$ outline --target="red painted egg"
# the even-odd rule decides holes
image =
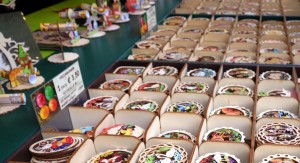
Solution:
[[[41,108],[42,107],[46,104],[46,99],[43,93],[38,93],[36,97],[36,102],[37,106]]]

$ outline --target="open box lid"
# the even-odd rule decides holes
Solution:
[[[128,136],[124,136],[106,135],[102,135],[95,138],[94,142],[90,139],[86,140],[80,148],[76,150],[69,160],[69,163],[84,163],[92,157],[102,152],[104,152],[108,150],[117,149],[126,149],[133,152],[129,160],[130,163],[136,163],[138,159],[140,153],[144,150],[145,146],[140,140],[134,137]]]
[[[274,97],[263,97],[258,100],[256,110],[256,114],[258,115],[263,112],[269,110],[274,110],[272,109],[281,110],[285,110],[290,112],[296,115],[299,115],[299,105],[298,101],[294,98],[290,98]]]
[[[152,100],[158,103],[160,106],[161,107],[164,103],[167,98],[169,98],[169,96],[162,92],[158,92],[142,91],[135,91],[130,95],[129,100],[131,101],[147,99]]]
[[[202,37],[204,42],[208,41],[217,42],[221,42],[228,43],[230,36],[227,34],[218,34],[208,33],[206,34]]]
[[[254,163],[258,163],[270,155],[279,154],[288,154],[292,156],[296,156],[296,157],[300,158],[300,148],[299,146],[287,145],[280,145],[270,144],[266,144],[258,147],[257,148],[255,151],[254,156]]]
[[[188,162],[192,162],[192,160],[195,160],[197,156],[198,152],[197,150],[198,150],[197,146],[190,141],[189,140],[177,139],[165,138],[156,137],[149,139],[146,143],[146,149],[154,145],[163,144],[172,144],[180,146],[180,147],[184,148],[188,155]]]
[[[235,156],[241,160],[241,163],[250,163],[250,148],[247,144],[238,142],[214,142],[206,141],[208,142],[203,142],[199,147],[199,155],[202,156],[209,153],[220,152],[224,152]]]
[[[247,117],[243,116],[239,116],[221,115],[214,115],[210,117],[209,117],[207,121],[207,129],[200,132],[205,132],[205,133],[210,130],[212,130],[216,128],[227,127],[231,127],[239,130],[245,134],[246,140],[251,140],[252,126],[252,120]]]
[[[163,114],[160,119],[161,133],[162,133],[173,130],[181,130],[186,131],[190,133],[194,136],[199,138],[200,130],[202,126],[204,118],[201,117],[201,115],[192,113],[183,113],[173,112],[169,112],[164,114]],[[184,118],[184,122],[183,120]]]
[[[94,127],[103,119],[109,114],[109,112],[103,109],[89,108],[74,106],[68,106],[69,110],[71,121],[73,128],[74,129],[75,129],[88,126],[94,126]],[[83,118],[83,114],[84,116],[89,118]]]
[[[191,93],[187,93],[180,92],[173,94],[171,98],[171,102],[172,104],[177,102],[186,101],[194,101],[199,103],[203,105],[204,109],[208,103],[210,98],[207,94]]]
[[[226,95],[219,95],[214,98],[214,109],[216,109],[220,107],[227,106],[242,106],[248,109],[253,112],[254,106],[254,102],[252,98],[248,96],[244,96]]]
[[[156,49],[143,49],[137,48],[132,48],[131,50],[133,55],[134,54],[146,54],[153,55],[157,55],[159,51]]]
[[[133,124],[138,126],[144,129],[145,131],[143,136],[145,141],[146,141],[152,137],[158,136],[160,133],[160,125],[158,116],[155,115],[157,114],[148,111],[134,110],[120,110],[115,114],[115,118],[116,124]]]
[[[240,85],[245,86],[251,89],[252,90],[254,90],[255,86],[255,84],[253,80],[249,79],[244,79],[228,78],[224,78],[220,80],[218,84],[218,89],[227,85]]]
[[[106,73],[105,72],[105,77],[106,81],[117,79],[126,79],[132,81],[134,83],[139,77],[138,75],[134,75],[122,74]]]

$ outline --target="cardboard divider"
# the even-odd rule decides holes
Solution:
[[[157,115],[151,112],[146,111],[128,110],[119,110],[115,115],[115,120],[116,124],[133,124],[145,129],[144,136],[143,140],[146,141],[152,137],[158,136],[160,131],[160,128],[159,119]],[[134,117],[136,118],[131,118]]]
[[[115,121],[113,115],[111,114],[109,114],[103,118],[95,128],[94,133],[94,137],[96,137],[101,133],[103,129],[111,126],[115,125]]]
[[[90,98],[92,98],[100,96],[112,96],[116,97],[120,99],[125,95],[126,95],[126,93],[122,91],[118,90],[109,90],[93,89],[88,89],[88,93]]]
[[[213,57],[215,61],[213,62],[223,62],[224,58],[223,60],[224,54],[221,52],[211,52],[201,51],[197,51],[195,54],[190,57],[189,61],[200,61],[198,60],[202,57],[209,56]]]
[[[158,30],[164,30],[165,29],[169,30],[173,30],[177,31],[180,27],[178,26],[164,25],[158,25],[157,28],[158,26]],[[154,32],[153,31],[153,33],[154,33]],[[167,34],[167,33],[166,32],[166,34]],[[172,35],[173,35],[173,34],[172,33]]]
[[[112,65],[108,68],[108,71],[106,71],[96,78],[88,87],[89,88],[99,88],[102,83],[109,80],[116,79],[126,79],[130,80],[134,83],[137,80],[138,76],[136,75],[124,75],[120,74],[106,73],[107,72],[112,72],[118,67],[126,65],[133,66],[143,66],[144,64],[145,68],[147,65],[148,67],[149,61],[137,61],[135,62],[126,60],[122,61],[124,60],[120,61],[119,61]]]
[[[144,54],[157,55],[159,51],[160,50],[152,49],[145,49],[133,48],[131,50],[133,55],[134,54]]]
[[[171,52],[180,52],[184,53],[188,55],[192,55],[191,51],[182,49],[178,50],[174,50],[171,48],[176,47],[183,47],[181,46],[174,46],[170,44],[172,43],[167,43],[163,49],[163,52],[162,52],[158,54],[160,57],[160,58],[164,55],[166,54],[164,53]],[[195,47],[190,48],[194,50]],[[188,46],[187,48],[189,48]]]
[[[261,36],[260,40],[262,41],[269,40],[279,40],[284,42],[287,43],[287,37],[279,35],[264,35],[266,36]]]
[[[96,155],[97,153],[95,149],[93,141],[90,139],[86,139],[88,140],[85,140],[79,149],[77,149],[68,161],[68,163],[86,163],[86,161],[90,159],[92,157]]]
[[[250,153],[251,153],[250,148],[247,144],[243,143],[235,142],[213,142],[209,141],[202,143],[199,147],[199,156],[202,156],[209,153],[219,152],[223,152],[228,153],[235,156],[240,159],[241,163],[250,163],[250,158],[252,157]]]
[[[193,19],[196,18],[202,18],[200,17],[195,17],[195,16],[194,14],[192,19],[192,16],[187,22],[188,27],[190,25],[194,26],[198,26],[205,27],[205,28],[208,27],[209,21],[201,20]],[[203,18],[205,18],[204,16]]]
[[[73,106],[68,106],[73,129],[77,129],[82,127],[91,126],[96,127],[97,124],[105,117],[110,113],[108,111],[104,109],[90,108],[81,107]],[[90,117],[88,118],[83,118],[83,116],[86,117]]]
[[[228,47],[228,51],[230,52],[236,50],[248,50],[246,51],[250,52],[256,53],[257,48],[257,44],[255,43],[245,43],[237,42],[235,43],[231,43]]]
[[[228,85],[240,85],[248,87],[253,90],[254,90],[255,86],[255,84],[253,80],[249,79],[234,79],[228,78],[224,78],[220,80],[218,86],[218,88]]]
[[[95,155],[108,150],[119,149],[126,149],[130,151],[132,151],[132,155],[130,156],[129,161],[131,163],[136,163],[138,159],[139,154],[145,149],[145,145],[138,139],[133,137],[127,136],[129,137],[122,136],[106,135],[102,135],[95,138],[94,143],[93,141],[89,139],[90,140],[85,141],[81,148],[77,149],[74,155],[69,159],[69,163],[84,163],[88,160]]]
[[[265,144],[267,145],[262,145],[258,147],[255,151],[254,156],[254,163],[258,163],[262,161],[262,160],[270,155],[279,154],[288,154],[300,158],[300,148],[299,146],[287,145],[283,145]]]
[[[256,52],[228,52],[230,53],[226,53],[225,56],[225,61],[226,63],[226,58],[230,56],[240,56],[251,57],[254,61],[255,59],[255,62],[257,57]]]
[[[163,138],[156,137],[149,139],[146,143],[146,148],[148,148],[154,145],[163,144],[172,144],[180,146],[185,149],[188,155],[188,162],[193,162],[193,160],[195,160],[197,156],[195,155],[198,153],[194,151],[198,150],[197,146],[191,142],[187,140],[175,139]]]
[[[202,116],[197,114],[191,113],[181,113],[173,112],[170,112],[163,114],[160,119],[160,124],[161,128],[160,133],[163,133],[172,130],[181,130],[186,131],[190,133],[194,136],[196,137],[196,145],[198,141],[199,142],[200,137],[199,137],[202,125],[203,125],[203,120]],[[181,120],[184,119],[184,121]]]
[[[196,43],[196,41],[189,41],[179,40],[173,39],[175,40],[171,40],[170,43],[171,47],[181,47],[192,48],[194,49],[198,43],[199,41],[199,40],[198,38]]]
[[[151,35],[158,36],[169,36],[171,37],[177,34],[173,34],[175,33],[171,31],[165,31],[163,32],[151,32],[150,35],[153,36]],[[164,26],[160,26],[159,24],[158,29],[159,30],[166,30],[164,29],[168,30],[170,28],[165,28]],[[177,32],[178,28],[172,28],[169,30],[174,30],[175,32],[176,33],[176,30]]]
[[[119,104],[123,106],[123,107],[129,102],[137,100],[150,100],[155,101],[158,105],[158,110],[156,111],[158,115],[162,115],[166,110],[168,101],[170,101],[170,97],[166,94],[161,92],[156,92],[138,91],[134,91],[129,98],[126,103],[121,104]]]
[[[259,82],[258,87],[258,92],[276,90],[281,90],[283,89],[288,90],[290,91],[295,90],[295,86],[294,82],[286,80],[263,80]]]
[[[159,134],[159,129],[160,129],[158,117],[157,118],[156,114],[151,112],[138,110],[120,110],[115,113],[115,117],[112,116],[112,114],[109,114],[99,123],[95,129],[94,137],[97,137],[98,135],[102,135],[101,133],[104,128],[107,128],[117,124],[127,124],[139,126],[145,130],[143,137],[145,141],[151,137],[156,136]]]
[[[299,65],[300,63],[300,55],[295,55],[294,57],[293,55],[293,60],[294,60],[293,64]]]
[[[230,36],[227,34],[218,34],[208,33],[204,35],[203,38],[203,42],[208,42],[206,41],[215,42],[219,42],[228,43]]]
[[[199,40],[204,32],[207,26],[205,24],[201,25],[202,24],[196,25],[187,25],[186,23],[186,25],[182,27],[182,28],[178,30],[178,32],[177,36],[180,38],[190,38],[197,39]],[[196,29],[200,31],[201,32],[185,32],[186,30],[190,30],[192,29]]]
[[[272,109],[281,110],[285,110],[290,112],[296,115],[299,115],[299,105],[298,101],[294,98],[290,98],[274,97],[263,97],[258,100],[256,110],[256,114],[258,115],[263,112],[269,110],[274,110]]]
[[[193,12],[194,11],[189,8],[176,8],[175,11],[176,14],[192,14]]]
[[[132,55],[139,55],[137,54],[143,55],[145,54],[151,56],[152,59],[147,59],[149,60],[155,60],[157,58],[157,54],[158,54],[160,50],[156,49],[146,49],[132,48],[131,52],[131,56],[130,54],[127,59],[130,60],[146,60],[146,59],[136,58]]]
[[[243,27],[235,27],[233,31],[234,34],[239,32],[240,31],[255,31],[258,35],[259,31],[258,28]]]
[[[202,130],[201,132],[205,132],[205,133],[210,130],[217,128],[226,127],[230,127],[235,128],[239,130],[244,133],[246,141],[247,140],[252,140],[252,135],[251,137],[252,131],[252,121],[248,117],[242,116],[238,116],[220,115],[214,115],[210,117],[209,117],[207,121],[207,126],[206,130]]]
[[[260,59],[263,58],[274,57],[278,57],[282,59],[290,62],[291,64],[291,58],[288,54],[284,54],[280,53],[279,55],[275,53],[264,53],[259,55],[261,56],[259,57]],[[262,63],[261,61],[260,63]]]
[[[257,132],[260,128],[261,127],[264,125],[268,124],[269,123],[286,123],[291,124],[299,128],[300,128],[300,121],[299,119],[295,119],[281,118],[262,118],[256,122],[256,124],[255,128]]]
[[[219,95],[215,97],[213,101],[213,109],[211,110],[207,110],[207,114],[206,117],[209,117],[210,113],[214,110],[220,107],[227,106],[239,106],[244,107],[248,109],[253,113],[254,109],[254,101],[251,97],[247,96],[243,96],[227,95]]]
[[[105,77],[106,81],[110,80],[119,79],[126,79],[132,81],[134,84],[134,80],[135,82],[139,77],[137,75],[133,75],[119,74],[109,73],[105,73]]]

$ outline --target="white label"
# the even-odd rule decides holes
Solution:
[[[53,81],[58,99],[60,104],[61,109],[63,109],[71,102],[83,91],[84,91],[84,85],[78,61],[72,65],[65,70],[54,78]]]
[[[146,13],[147,17],[148,31],[152,31],[150,30],[152,29],[157,25],[156,12],[155,6],[154,6],[150,8],[149,8]]]

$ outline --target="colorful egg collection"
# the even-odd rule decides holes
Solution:
[[[53,87],[54,86],[48,85],[44,87],[44,92],[38,92],[35,97],[35,101],[36,105],[40,108],[39,113],[39,115],[42,121],[44,121],[48,119],[51,114],[52,113],[56,112],[59,105],[57,100],[55,96],[55,91]]]

